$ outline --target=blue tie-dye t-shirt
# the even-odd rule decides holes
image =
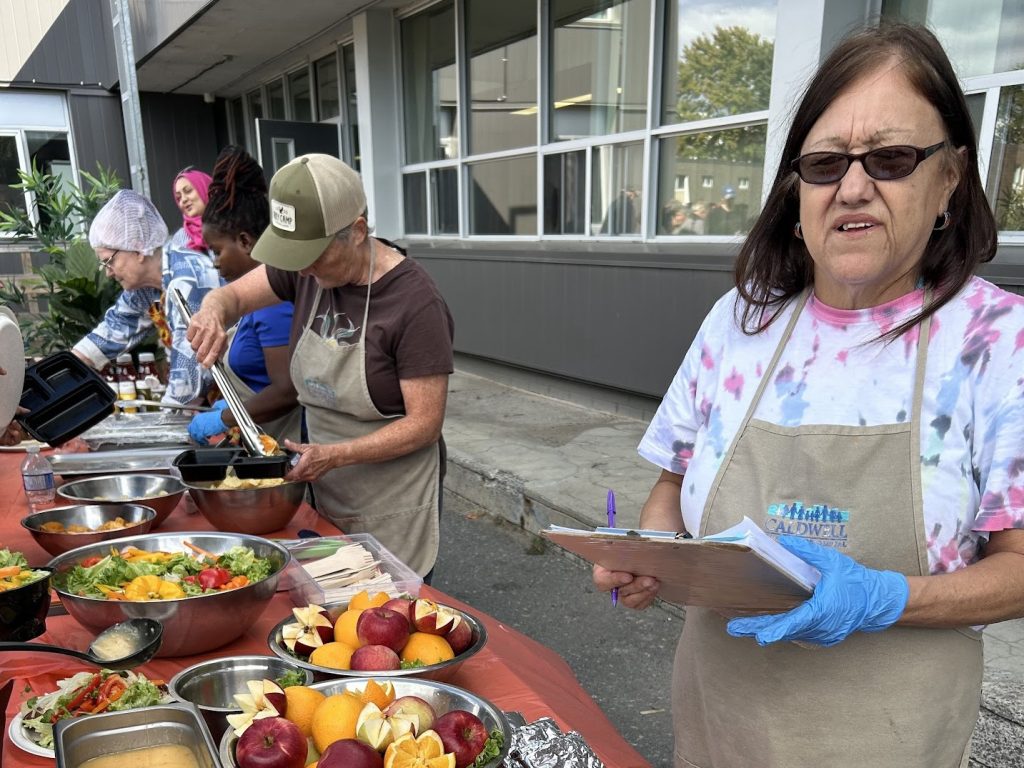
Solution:
[[[975,277],[932,318],[922,413],[921,450],[924,521],[931,573],[956,571],[977,559],[979,545],[990,531],[1024,527],[1024,299]],[[787,427],[811,424],[866,426],[903,422],[910,419],[918,334],[917,327],[888,344],[873,340],[920,310],[924,291],[918,290],[886,304],[865,310],[838,310],[809,298],[753,417]],[[746,337],[737,327],[736,290],[718,300],[696,336],[639,447],[640,454],[662,468],[685,476],[680,497],[686,530],[697,531],[708,491],[795,307],[791,302],[766,332]]]

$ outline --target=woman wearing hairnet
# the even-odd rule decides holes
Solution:
[[[186,404],[202,396],[210,384],[210,373],[198,365],[186,336],[187,322],[173,306],[163,300],[163,293],[174,287],[180,291],[193,311],[197,311],[205,294],[220,285],[220,278],[208,254],[195,250],[179,242],[178,234],[169,243],[166,225],[151,201],[132,190],[121,190],[99,211],[90,228],[89,241],[103,269],[122,285],[124,291],[97,327],[75,345],[73,352],[94,367],[101,368],[110,360],[138,344],[153,326],[157,327],[160,340],[168,349],[169,363],[168,386],[163,401]]]

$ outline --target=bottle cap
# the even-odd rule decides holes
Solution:
[[[27,454],[38,454],[40,450],[40,446],[33,445],[26,448]]]
[[[147,352],[141,352],[138,356],[138,360],[140,364],[145,363],[151,363],[155,362],[155,357],[153,353]]]
[[[132,364],[132,357],[130,353],[123,353],[117,356],[116,361],[119,364]]]

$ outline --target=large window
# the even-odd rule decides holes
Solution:
[[[337,57],[333,54],[315,61],[317,104],[318,119],[322,121],[339,117],[340,113],[339,88]]]
[[[279,79],[266,85],[267,103],[267,115],[270,119],[281,120],[287,119],[283,80]]]
[[[999,229],[1004,232],[1024,233],[1024,3],[1019,0],[977,0],[966,5],[958,0],[883,0],[882,17],[925,24],[935,32],[962,80],[979,144],[979,163]],[[1002,237],[1020,240],[1021,234]]]
[[[467,43],[469,62],[469,154],[479,154],[537,144],[537,10],[528,3],[507,2],[497,3],[492,0],[466,0]]]
[[[289,97],[291,105],[291,120],[309,122],[313,120],[309,72],[308,68],[304,68],[288,75]]]
[[[499,160],[469,164],[469,189],[470,235],[534,235],[537,229],[536,178],[536,158],[531,155]]]
[[[405,149],[407,164],[458,157],[458,111],[454,7],[451,0],[432,7],[425,12],[401,22],[402,69],[404,94]]]
[[[358,120],[356,80],[354,46],[348,44],[342,48],[342,58],[344,77],[344,96],[346,107],[346,121],[348,129],[350,164],[353,169],[359,172],[361,164]]]
[[[604,135],[645,128],[647,123],[648,81],[652,0],[622,0],[618,2],[603,0],[552,0],[551,9],[553,28],[551,51],[551,139],[555,140]]]

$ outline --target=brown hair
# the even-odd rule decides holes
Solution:
[[[799,178],[791,166],[813,125],[844,90],[860,78],[878,69],[880,62],[894,59],[914,89],[939,112],[950,146],[943,151],[944,161],[959,164],[960,180],[949,201],[951,220],[948,229],[932,232],[920,264],[921,279],[935,291],[932,304],[882,337],[892,340],[913,327],[944,305],[963,287],[979,264],[992,260],[996,250],[996,226],[977,167],[977,145],[966,101],[950,62],[934,34],[920,26],[888,23],[859,31],[842,40],[814,75],[796,112],[785,143],[780,165],[763,209],[740,250],[734,272],[737,289],[744,303],[740,324],[745,334],[753,335],[766,329],[789,300],[813,282],[813,263],[803,241],[794,237],[794,227],[799,218]]]

